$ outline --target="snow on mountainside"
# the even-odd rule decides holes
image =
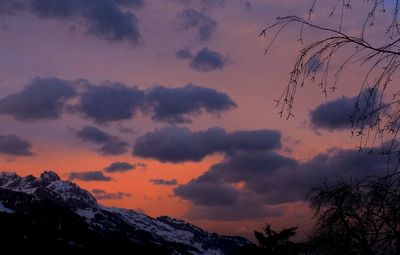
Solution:
[[[31,175],[24,177],[19,176],[15,173],[5,172],[0,173],[0,190],[14,192],[13,194],[5,193],[0,193],[0,213],[6,213],[11,214],[18,213],[18,209],[17,204],[24,203],[20,201],[12,201],[14,193],[16,194],[22,193],[35,200],[42,201],[50,201],[67,208],[77,215],[79,215],[88,226],[89,230],[94,230],[98,232],[110,234],[116,233],[125,235],[131,241],[137,244],[152,243],[170,248],[170,254],[237,254],[238,250],[251,244],[246,239],[239,237],[220,236],[214,233],[208,233],[193,225],[182,220],[172,218],[165,216],[153,218],[139,212],[131,210],[104,206],[97,203],[96,199],[87,191],[81,188],[77,185],[69,181],[64,181],[55,173],[51,171],[44,171],[38,179]]]
[[[96,199],[87,191],[81,188],[77,185],[68,181],[62,181],[56,173],[51,171],[46,171],[41,174],[40,178],[37,178],[31,175],[24,177],[19,176],[15,173],[9,172],[4,172],[0,173],[0,187],[14,191],[21,192],[28,194],[39,194],[43,192],[47,192],[55,198],[67,203],[70,207],[83,209],[90,208],[94,208],[98,207]]]

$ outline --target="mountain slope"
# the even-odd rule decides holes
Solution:
[[[2,247],[10,246],[14,251],[21,250],[48,250],[61,249],[66,252],[85,251],[90,253],[110,251],[137,254],[249,254],[248,250],[252,245],[245,238],[224,236],[206,232],[199,228],[184,221],[164,216],[155,219],[144,214],[136,211],[100,205],[90,193],[71,182],[61,180],[55,172],[45,172],[38,178],[31,175],[24,177],[8,172],[1,172],[0,177],[0,240],[2,240]]]

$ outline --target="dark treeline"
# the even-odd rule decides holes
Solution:
[[[373,176],[358,180],[340,180],[333,184],[322,183],[319,187],[313,188],[310,192],[308,198],[314,211],[315,223],[311,231],[303,242],[296,242],[289,240],[296,235],[297,228],[284,229],[279,232],[273,231],[269,225],[264,228],[264,233],[255,231],[255,236],[259,243],[259,254],[284,255],[310,254],[331,255],[393,255],[400,254],[400,174],[396,173],[381,177]]]

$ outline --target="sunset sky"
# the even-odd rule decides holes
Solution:
[[[267,221],[278,227],[299,226],[301,232],[307,231],[312,215],[304,200],[310,187],[319,183],[320,178],[335,178],[341,175],[357,176],[374,173],[386,167],[384,160],[357,153],[358,138],[352,138],[347,117],[351,112],[362,69],[351,65],[340,78],[337,90],[326,98],[315,83],[309,82],[297,92],[293,119],[280,118],[274,100],[280,96],[288,81],[290,72],[301,45],[298,41],[299,27],[294,25],[285,30],[268,53],[263,55],[269,40],[259,35],[262,29],[273,23],[278,16],[296,15],[306,17],[313,0],[58,0],[0,0],[0,170],[38,176],[43,170],[54,170],[64,179],[69,179],[92,192],[102,204],[140,210],[152,216],[167,215],[184,219],[207,230],[225,234],[250,236],[254,229],[260,229]],[[338,17],[326,18],[335,1],[321,0],[313,20],[322,24],[335,26]],[[359,32],[358,12],[366,6],[356,5],[347,19],[347,31]],[[306,30],[308,43],[321,35]]]

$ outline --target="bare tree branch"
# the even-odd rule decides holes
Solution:
[[[397,74],[400,63],[400,27],[399,22],[400,0],[393,1],[377,0],[369,0],[359,1],[370,5],[366,17],[360,27],[361,32],[359,36],[351,35],[345,31],[345,13],[352,11],[352,0],[336,0],[329,17],[333,17],[337,12],[339,16],[338,29],[316,24],[310,20],[320,1],[313,0],[306,19],[296,16],[279,17],[275,23],[261,31],[260,35],[266,37],[269,41],[265,52],[266,54],[278,39],[280,34],[292,25],[299,25],[300,33],[299,42],[303,45],[297,57],[290,73],[289,80],[280,97],[275,100],[281,117],[289,118],[294,117],[294,110],[296,94],[299,87],[303,87],[307,80],[317,83],[323,94],[327,96],[328,91],[335,91],[338,87],[339,78],[348,65],[358,64],[365,72],[359,88],[359,93],[355,102],[353,112],[349,119],[351,123],[351,134],[360,138],[358,147],[360,150],[367,149],[371,152],[376,152],[390,157],[394,160],[397,169],[400,162],[400,144],[397,140],[400,132],[400,88],[393,84],[392,77]],[[319,31],[322,39],[313,41],[305,45],[303,35],[306,29],[313,31]],[[367,39],[367,31],[379,31],[383,27],[382,38],[373,42]],[[378,14],[391,17],[389,23],[386,27],[382,24],[376,25]],[[388,7],[392,12],[386,14]],[[385,5],[389,1],[390,8]]]

